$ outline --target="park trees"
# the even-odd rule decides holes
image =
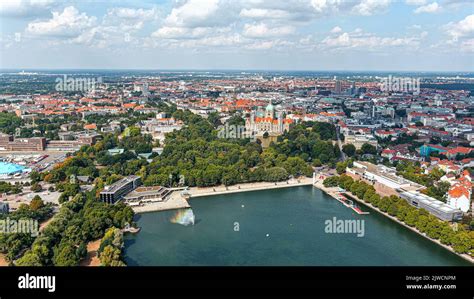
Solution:
[[[15,265],[18,266],[42,266],[41,260],[39,256],[34,252],[30,250],[29,250],[20,258],[15,262]]]
[[[344,146],[343,144],[342,150],[347,156],[352,157],[355,155],[356,151],[356,147],[352,144],[345,144]]]
[[[7,260],[11,262],[17,258],[35,241],[35,237],[30,233],[12,233],[8,234],[0,234],[0,252],[5,254]],[[33,205],[22,204],[17,210],[8,214],[0,214],[0,219],[10,218],[11,220],[32,219],[41,222],[51,217],[53,211],[53,207],[51,203],[41,204],[41,199],[36,198],[36,200],[32,201]]]
[[[337,176],[327,177],[323,182],[323,185],[326,187],[334,187],[338,186],[339,182],[339,180]]]
[[[272,182],[275,182],[285,180],[288,178],[288,172],[284,169],[286,168],[278,167],[273,167],[266,169],[265,176],[265,180]]]
[[[96,201],[93,195],[95,191],[91,191],[91,195],[80,193],[76,195],[69,201],[63,204],[60,210],[49,224],[36,239],[31,239],[28,244],[32,244],[30,249],[18,260],[21,265],[49,265],[68,266],[77,265],[81,259],[85,257],[87,251],[86,246],[87,242],[97,239],[103,236],[108,229],[114,227],[118,229],[125,227],[127,223],[131,224],[133,219],[133,210],[128,206],[122,203],[111,205]],[[0,235],[0,245],[4,244],[13,250],[10,255],[12,261],[24,247],[15,248],[13,244],[7,240],[1,241],[2,235]]]
[[[437,218],[424,209],[418,209],[412,206],[402,199],[394,195],[382,197],[376,193],[374,187],[362,181],[355,181],[350,177],[346,175],[342,175],[338,177],[327,177],[323,183],[325,187],[338,186],[349,191],[359,198],[377,208],[381,211],[385,212],[410,226],[415,228],[420,232],[433,239],[440,240],[441,243],[451,246],[458,253],[463,253],[472,255],[474,252],[474,233],[467,230],[470,226],[456,224],[452,227],[448,222],[442,221]]]
[[[36,211],[43,207],[44,207],[44,203],[40,196],[36,195],[35,196],[30,203],[30,209],[34,211]]]
[[[78,256],[75,244],[70,241],[62,241],[59,245],[59,246],[55,248],[54,252],[53,263],[56,266],[74,266],[78,264],[80,259],[80,257]]]
[[[109,228],[105,233],[103,238],[102,238],[100,246],[98,252],[100,261],[103,266],[125,266],[125,264],[122,260],[122,252],[121,252],[123,245],[123,233],[119,229],[115,228]]]
[[[17,194],[21,192],[22,191],[22,187],[19,185],[13,184],[3,181],[1,181],[0,184],[0,193],[15,194]]]
[[[364,154],[370,154],[374,155],[377,154],[377,148],[374,146],[370,144],[366,143],[364,143],[361,148],[361,152]]]
[[[322,140],[335,140],[336,138],[336,129],[334,125],[334,124],[323,122],[315,122],[315,123],[312,128],[313,131],[318,134]]]
[[[15,114],[16,113],[11,113],[4,111],[3,110],[0,114],[0,131],[7,134],[13,135],[18,127],[19,129],[23,123],[22,119]]]
[[[38,183],[33,183],[33,185],[31,185],[30,189],[32,190],[30,191],[37,193],[42,191],[43,190],[41,185]]]
[[[446,195],[451,186],[449,182],[437,182],[429,186],[425,189],[423,191],[426,195],[430,196],[444,202],[446,202]]]

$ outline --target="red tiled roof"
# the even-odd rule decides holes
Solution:
[[[464,186],[462,185],[454,185],[448,192],[449,196],[454,198],[458,198],[464,196],[468,198],[469,198],[470,194],[469,190]]]
[[[472,150],[472,148],[462,147],[458,147],[450,149],[447,152],[452,155],[461,154],[465,155],[470,153]]]

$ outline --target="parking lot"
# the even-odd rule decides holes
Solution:
[[[66,152],[50,151],[22,152],[8,152],[4,151],[0,153],[0,161],[17,164],[25,167],[39,172],[51,170],[56,164],[61,162],[65,160],[66,156]],[[21,175],[13,175],[7,178],[0,178],[3,181],[7,181],[12,183],[17,182],[24,182],[29,181],[28,173],[24,173]]]
[[[39,192],[32,192],[29,186],[23,187],[23,191],[19,194],[9,194],[11,195],[0,194],[0,202],[5,202],[9,204],[10,210],[16,210],[20,205],[24,203],[29,205],[31,201],[36,195],[40,196],[45,203],[49,203],[47,202],[58,204],[58,200],[62,192],[52,191],[54,192],[48,191],[48,188],[52,186],[51,184],[41,183],[43,191]]]

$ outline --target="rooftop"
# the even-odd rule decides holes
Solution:
[[[105,193],[114,193],[125,185],[136,180],[140,178],[141,177],[134,175],[130,175],[132,176],[125,177],[114,183],[112,185],[106,186],[102,192]]]
[[[455,209],[444,203],[436,199],[421,193],[418,191],[405,191],[400,193],[401,195],[413,200],[418,200],[416,201],[421,202],[427,206],[429,206],[434,209],[445,212],[446,213],[451,213],[460,212],[460,210],[459,209]]]

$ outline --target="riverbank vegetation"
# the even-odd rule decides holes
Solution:
[[[101,265],[106,266],[126,266],[122,259],[122,249],[124,245],[123,238],[123,234],[121,230],[117,228],[113,227],[108,229],[102,239],[98,252]]]
[[[97,193],[104,187],[125,176],[132,175],[139,175],[146,186],[160,185],[167,186],[176,186],[183,185],[200,187],[266,181],[283,181],[293,177],[312,175],[312,167],[328,163],[334,168],[340,156],[339,147],[332,142],[336,137],[336,130],[333,124],[317,122],[304,122],[295,126],[278,138],[277,144],[272,142],[268,148],[263,149],[259,141],[248,138],[218,138],[219,121],[215,116],[206,119],[189,111],[177,110],[175,106],[163,106],[159,108],[174,118],[183,121],[185,125],[181,130],[168,133],[165,140],[165,146],[161,155],[153,154],[147,159],[139,157],[139,153],[148,153],[152,151],[153,141],[149,135],[140,133],[139,128],[132,123],[123,133],[107,134],[93,146],[85,146],[65,161],[57,165],[49,173],[43,174],[38,180],[43,179],[47,182],[56,184],[56,189],[62,192],[61,202],[65,202],[77,193],[80,186],[68,180],[72,176],[88,176],[94,181]],[[243,119],[236,114],[230,121],[241,124]],[[121,148],[122,152],[111,154],[108,150]]]
[[[63,204],[60,209],[51,222],[34,241],[30,248],[14,263],[19,266],[75,266],[79,264],[80,260],[86,257],[87,251],[86,247],[88,242],[101,238],[108,229],[113,227],[120,228],[125,227],[127,223],[132,223],[134,213],[131,208],[122,203],[114,205],[110,205],[100,202],[95,199],[95,194],[92,192],[87,194],[81,193],[75,195],[73,199]]]
[[[25,204],[21,204],[17,210],[7,214],[0,214],[0,221],[5,221],[9,220],[18,221],[23,220],[30,221],[32,220],[40,223],[51,217],[54,209],[54,205],[50,203],[44,203],[39,196],[35,196],[29,205]],[[10,263],[24,252],[31,246],[36,237],[32,235],[34,228],[29,228],[33,231],[30,233],[0,233],[0,252],[5,255],[6,258]]]
[[[470,231],[468,226],[457,224],[451,225],[448,222],[440,220],[423,209],[418,209],[412,206],[398,196],[383,197],[376,193],[374,187],[362,181],[357,181],[346,175],[327,177],[323,183],[324,187],[340,187],[350,192],[365,202],[370,204],[381,211],[395,217],[400,221],[411,227],[415,228],[421,233],[434,240],[438,240],[443,244],[452,247],[456,253],[474,256],[474,231]]]
[[[172,116],[184,121],[187,125],[179,131],[167,134],[165,142],[166,146],[161,155],[154,158],[153,162],[146,166],[146,172],[143,179],[145,186],[157,185],[176,186],[181,183],[185,185],[202,187],[222,184],[229,185],[240,183],[267,181],[280,181],[285,180],[292,176],[312,176],[312,170],[310,163],[316,160],[324,163],[329,162],[335,163],[340,154],[337,147],[332,145],[331,141],[325,141],[320,138],[331,138],[335,135],[335,131],[320,125],[322,123],[307,123],[296,126],[279,138],[280,142],[271,144],[269,148],[263,149],[258,141],[253,141],[249,139],[217,138],[217,128],[207,120],[188,111],[176,111]]]
[[[320,165],[326,162],[334,166],[340,157],[339,147],[332,142],[336,139],[336,130],[333,124],[314,122],[306,122],[297,125],[278,138],[279,143],[271,143],[269,147],[264,149],[259,141],[246,138],[219,138],[217,133],[220,122],[214,115],[209,120],[188,111],[176,110],[175,106],[164,106],[164,111],[176,119],[183,121],[185,125],[181,130],[168,133],[165,140],[165,146],[161,155],[153,154],[147,159],[140,157],[139,153],[150,153],[154,144],[150,135],[142,135],[135,122],[128,123],[123,133],[104,134],[102,139],[92,146],[84,146],[50,171],[43,173],[33,172],[31,176],[35,184],[41,181],[56,185],[53,188],[61,193],[59,200],[61,207],[59,212],[44,230],[40,236],[35,239],[29,239],[21,249],[30,248],[14,262],[18,265],[47,265],[66,266],[77,265],[87,254],[87,242],[103,238],[99,255],[102,265],[122,265],[121,252],[122,241],[118,242],[115,228],[120,229],[127,223],[132,223],[133,213],[131,208],[123,204],[109,205],[98,201],[100,190],[127,175],[139,175],[146,186],[160,185],[167,186],[200,186],[231,185],[241,183],[266,181],[277,182],[300,176],[311,176],[313,171],[311,165]],[[232,122],[242,123],[241,117],[234,115]],[[86,178],[89,182],[78,181],[78,177]],[[124,150],[111,153],[112,148]],[[20,251],[11,254],[12,260]],[[142,116],[134,119],[139,120]]]

